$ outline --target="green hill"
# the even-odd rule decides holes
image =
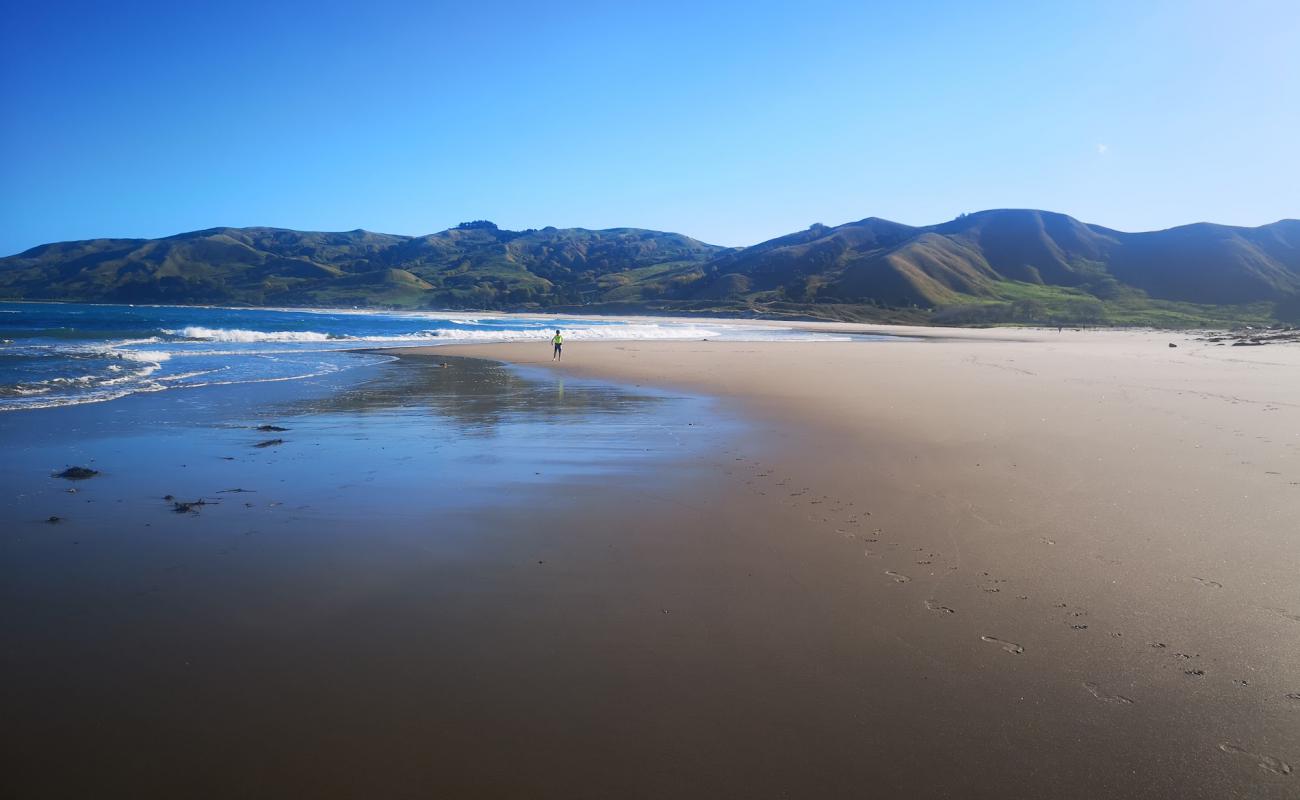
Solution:
[[[1198,224],[1154,232],[1124,233],[1083,223],[1065,215],[1033,210],[995,210],[969,214],[939,225],[912,227],[873,218],[832,228],[819,226],[713,259],[693,290],[700,299],[744,292],[752,303],[792,302],[821,305],[925,309],[929,321],[960,323],[1001,322],[1080,322],[1181,325],[1293,319],[1300,294],[1300,220],[1286,220],[1256,228]]]
[[[914,227],[872,217],[832,228],[822,225],[745,248],[721,248],[673,233],[630,228],[505,231],[483,220],[419,238],[358,231],[327,233],[266,228],[216,228],[152,240],[104,239],[43,245],[0,261],[0,298],[127,302],[435,308],[566,309],[790,315],[846,319],[889,319],[967,324],[1014,322],[1190,325],[1300,320],[1300,220],[1285,220],[1253,229],[1200,223],[1156,232],[1126,233],[1086,224],[1065,215],[1029,209],[976,212],[938,225]]]

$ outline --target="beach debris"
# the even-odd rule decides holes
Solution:
[[[63,521],[63,518],[53,515],[44,520],[48,524],[57,524]]]
[[[75,494],[79,491],[75,488],[70,488],[72,487],[65,489],[65,493],[71,494]]]
[[[253,445],[256,448],[265,448],[273,446],[277,446],[283,444],[285,440],[281,438],[276,438],[262,441]]]
[[[1177,344],[1171,342],[1168,345],[1169,348],[1177,348]]]
[[[220,501],[207,501],[201,498],[195,501],[175,501],[173,504],[173,511],[178,514],[192,513],[197,514],[199,507],[211,504],[215,504]]]
[[[1203,337],[1201,340],[1217,344],[1228,342],[1233,346],[1259,346],[1277,343],[1293,343],[1300,342],[1300,330],[1293,326],[1276,326],[1265,329],[1257,329],[1250,326],[1226,333]]]
[[[71,480],[81,480],[90,478],[100,474],[100,471],[80,466],[72,466],[54,475],[56,477]]]
[[[256,493],[256,490],[250,490],[242,488],[230,488],[232,489],[219,490],[218,493]]]
[[[281,432],[289,430],[288,428],[268,424],[264,424],[256,427],[256,430],[263,432]]]
[[[170,494],[163,496],[162,500],[169,502],[173,501],[174,500],[174,496]]]

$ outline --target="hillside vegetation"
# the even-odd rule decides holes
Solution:
[[[1201,223],[1156,232],[1124,233],[1081,222],[1065,215],[1031,210],[995,210],[969,214],[939,225],[915,227],[873,218],[834,227],[819,225],[746,248],[722,248],[674,233],[631,228],[506,231],[482,220],[419,238],[358,231],[328,233],[265,228],[216,228],[157,239],[101,239],[43,245],[0,261],[0,298],[106,302],[571,310],[734,314],[969,324],[1152,324],[1171,327],[1300,321],[1300,220],[1286,220],[1252,229]]]

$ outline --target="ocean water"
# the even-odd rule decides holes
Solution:
[[[847,337],[731,322],[636,321],[573,319],[561,317],[425,312],[402,313],[160,306],[0,303],[0,412],[104,402],[135,394],[218,385],[292,381],[316,378],[387,360],[383,355],[348,352],[353,349],[484,341],[537,340],[543,344],[558,327],[570,342],[595,339],[720,339],[743,340],[788,339],[843,339]]]

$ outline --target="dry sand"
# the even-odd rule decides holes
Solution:
[[[425,349],[428,355],[469,355],[711,395],[747,424],[744,435],[711,456],[712,481],[616,509],[577,502],[565,526],[575,585],[539,601],[545,629],[568,631],[557,672],[528,683],[557,707],[550,721],[518,719],[528,703],[471,725],[482,748],[461,747],[462,786],[495,796],[974,797],[1300,797],[1300,745],[1300,346],[1227,347],[1168,333],[898,330],[932,339],[881,343],[568,342],[564,364],[552,365],[544,343]],[[491,769],[507,740],[517,744],[516,771]],[[612,541],[620,548],[617,560],[591,555]]]

